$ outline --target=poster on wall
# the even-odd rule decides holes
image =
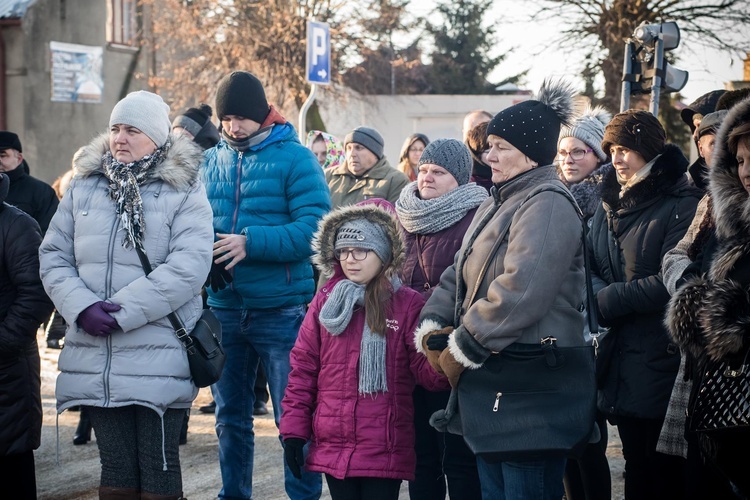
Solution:
[[[51,102],[101,103],[103,90],[103,78],[102,74],[103,58],[103,47],[81,45],[50,41],[51,65]]]

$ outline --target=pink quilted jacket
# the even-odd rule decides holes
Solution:
[[[358,362],[365,315],[362,307],[355,311],[347,329],[338,336],[333,336],[319,324],[318,314],[333,286],[341,277],[335,277],[328,282],[313,299],[291,353],[291,373],[282,406],[283,410],[279,431],[284,438],[312,439],[306,466],[308,470],[326,473],[340,479],[348,477],[372,477],[414,480],[415,463],[412,390],[419,384],[432,391],[450,389],[447,380],[432,369],[424,356],[416,352],[413,336],[424,301],[417,292],[403,285],[392,298],[392,314],[387,318],[386,365],[388,393],[362,396],[358,394]]]

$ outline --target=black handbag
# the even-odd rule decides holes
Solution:
[[[207,387],[219,380],[226,360],[226,355],[222,346],[222,331],[221,324],[210,309],[206,308],[196,323],[194,329],[188,333],[175,313],[171,312],[167,317],[173,328],[177,337],[185,348],[194,385],[198,387]],[[147,257],[141,249],[136,247],[142,266],[146,275],[151,273],[152,269]]]
[[[499,353],[490,357],[480,369],[463,371],[458,386],[458,405],[460,410],[463,437],[472,452],[488,461],[528,460],[558,456],[580,455],[591,436],[595,420],[596,402],[594,351],[591,346],[557,348],[554,337],[546,337],[539,345],[525,344],[512,344]]]
[[[725,360],[708,363],[703,371],[694,399],[690,413],[690,430],[694,432],[710,434],[721,434],[736,433],[750,438],[750,348],[733,363],[729,360]]]
[[[572,347],[558,347],[553,336],[540,339],[540,345],[515,343],[488,358],[481,368],[462,372],[457,389],[458,407],[461,419],[461,433],[472,452],[489,462],[529,460],[553,457],[579,456],[594,432],[596,411],[596,388],[595,359],[599,333],[595,308],[591,307],[593,298],[586,242],[586,224],[582,221],[584,261],[588,307],[588,324],[593,341],[591,345]],[[568,191],[562,193],[572,201]]]

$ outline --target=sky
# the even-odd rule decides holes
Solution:
[[[536,21],[531,23],[526,20],[534,10],[532,2],[522,2],[518,0],[496,0],[487,16],[487,22],[497,22],[496,34],[499,44],[504,50],[508,47],[516,47],[490,76],[491,81],[501,81],[506,77],[516,74],[528,68],[526,88],[536,91],[546,77],[558,77],[567,78],[583,90],[583,83],[577,74],[582,65],[583,49],[579,55],[555,46],[557,23],[553,21]],[[733,80],[741,80],[743,76],[743,58],[737,55],[733,58],[731,54],[707,49],[690,40],[690,34],[682,33],[680,44],[673,52],[679,57],[675,67],[689,72],[688,82],[681,92],[684,102],[689,104],[700,96],[712,90],[724,88],[724,83]],[[415,15],[427,15],[433,10],[434,2],[426,0],[412,2],[410,12]]]

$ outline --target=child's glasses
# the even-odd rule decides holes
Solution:
[[[350,248],[348,249],[338,249],[334,250],[334,255],[339,261],[343,261],[347,260],[350,253],[355,261],[360,261],[364,260],[367,256],[370,250],[362,248]]]

